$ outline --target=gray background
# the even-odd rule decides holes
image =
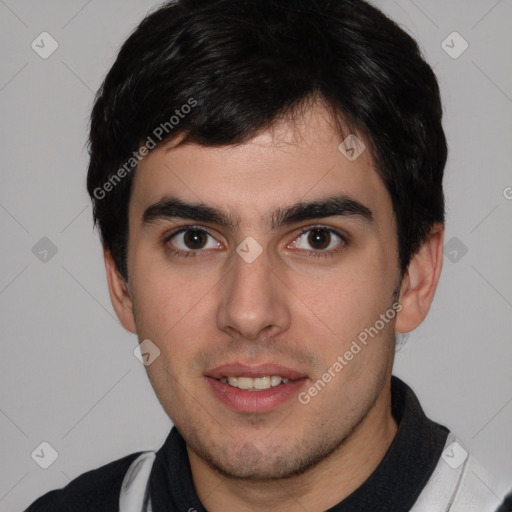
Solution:
[[[0,413],[1,447],[0,511],[20,510],[42,493],[65,484],[83,472],[138,450],[159,448],[172,425],[155,398],[142,365],[132,353],[138,341],[117,322],[108,298],[98,236],[92,229],[91,210],[85,188],[87,122],[94,95],[124,39],[155,3],[138,0],[47,1],[39,2],[0,0],[0,27],[2,66],[0,73],[1,145],[0,225],[2,241],[0,283],[1,332],[2,340]],[[382,0],[376,3],[416,38],[440,80],[445,108],[445,126],[451,152],[446,170],[447,220],[446,242],[455,237],[446,250],[442,278],[430,315],[397,354],[395,373],[412,385],[430,417],[450,427],[499,482],[481,481],[502,498],[505,487],[512,487],[512,222],[512,186],[511,157],[512,133],[511,0],[440,1]],[[44,60],[30,46],[43,30],[49,32],[60,47]],[[48,469],[42,469],[30,455],[45,440],[58,452],[58,457]],[[455,30],[469,43],[469,48],[455,60],[440,45]],[[51,240],[58,252],[45,254],[46,240],[35,245],[43,236]],[[461,40],[445,43],[460,49]]]

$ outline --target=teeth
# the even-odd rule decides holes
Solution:
[[[282,379],[278,376],[272,376],[271,379],[271,386],[274,387],[280,384]]]
[[[254,387],[253,384],[254,379],[245,377],[239,377],[234,379],[237,381],[237,386],[238,388],[243,390],[247,390]],[[228,381],[229,383],[229,378]]]
[[[260,390],[269,389],[271,386],[271,377],[265,376],[266,377],[257,378],[253,379],[253,387],[256,389]]]
[[[264,376],[256,378],[244,377],[235,377],[231,376],[221,378],[220,381],[234,387],[244,390],[256,391],[269,389],[277,386],[289,382],[289,379],[278,376]]]

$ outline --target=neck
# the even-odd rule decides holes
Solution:
[[[333,453],[305,473],[291,478],[268,481],[254,481],[230,479],[221,476],[194,452],[188,448],[189,458],[195,487],[199,497],[206,508],[211,512],[219,512],[227,510],[236,510],[240,512],[253,512],[267,510],[278,512],[289,512],[301,509],[312,511],[324,511],[343,500],[364,483],[377,467],[388,449],[397,431],[397,426],[391,413],[391,394],[388,386],[379,397],[370,411],[354,430]]]

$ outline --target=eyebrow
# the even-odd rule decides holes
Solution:
[[[304,221],[334,216],[352,217],[363,221],[367,224],[371,224],[374,218],[371,210],[360,202],[345,195],[340,195],[307,202],[299,202],[283,208],[279,208],[269,215],[271,229],[275,230],[283,226]],[[161,220],[168,220],[176,218],[187,219],[199,222],[205,222],[231,229],[239,225],[239,218],[225,213],[220,209],[203,204],[188,203],[176,197],[167,196],[145,209],[142,218],[143,226]]]

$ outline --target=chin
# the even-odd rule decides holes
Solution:
[[[284,446],[273,446],[262,443],[265,448],[258,448],[253,442],[246,442],[237,449],[233,447],[222,450],[211,447],[201,446],[193,450],[216,471],[223,476],[232,480],[265,481],[290,478],[302,474],[311,469],[337,449],[342,442],[332,440],[320,442],[317,438],[316,443],[306,443],[302,442],[296,445]]]

